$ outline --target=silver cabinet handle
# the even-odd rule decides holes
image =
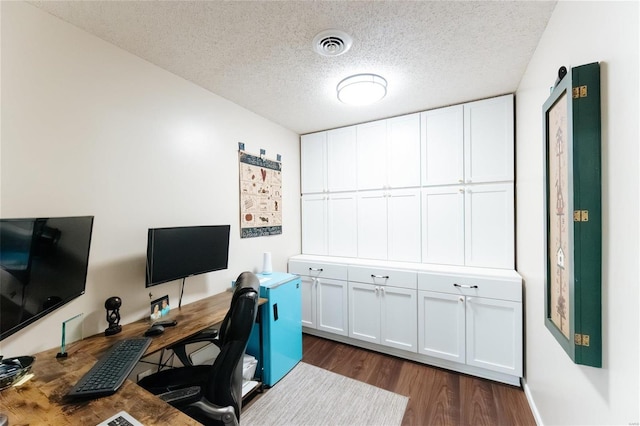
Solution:
[[[374,278],[389,279],[389,276],[385,276],[379,275],[371,274],[371,278]]]
[[[455,287],[464,288],[476,289],[479,287],[476,285],[463,285],[455,283],[453,284]]]
[[[460,297],[459,300],[460,302],[464,302],[465,298],[464,300],[464,297]]]
[[[323,271],[323,268],[317,268],[309,267],[309,269],[310,271],[321,272]]]

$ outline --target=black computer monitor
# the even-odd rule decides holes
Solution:
[[[210,226],[192,226],[148,229],[146,280],[146,287],[152,286],[190,276],[228,268],[228,262],[230,225],[214,225]]]
[[[4,339],[49,313],[81,295],[85,292],[90,247],[94,216],[89,216],[77,217],[0,219],[0,340]]]

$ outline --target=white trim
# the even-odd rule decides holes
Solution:
[[[534,400],[529,387],[525,379],[522,377],[521,381],[524,392],[528,402],[535,421],[538,426],[544,426],[541,417]]]

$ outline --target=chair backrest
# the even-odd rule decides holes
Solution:
[[[206,385],[203,389],[205,398],[215,405],[222,406],[233,406],[239,422],[242,402],[242,384],[243,360],[246,348],[255,320],[258,308],[259,290],[259,281],[256,275],[250,272],[243,272],[238,277],[229,310],[226,315],[219,330],[220,352],[212,366],[211,373]]]

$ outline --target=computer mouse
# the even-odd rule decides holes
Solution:
[[[160,325],[153,325],[145,332],[145,336],[155,336],[163,333],[164,331],[164,327]]]

